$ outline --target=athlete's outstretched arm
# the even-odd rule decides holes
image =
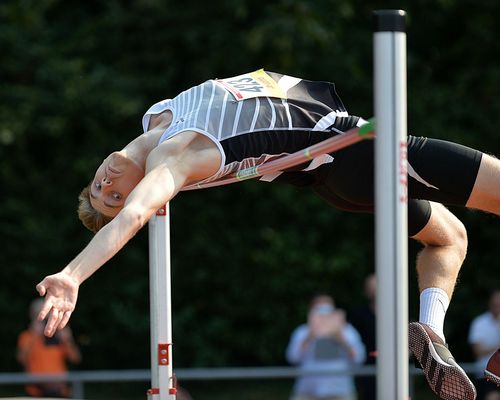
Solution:
[[[205,149],[195,141],[193,147],[188,144],[184,146],[180,142],[165,143],[157,148],[148,158],[145,177],[129,195],[123,208],[113,220],[99,231],[88,244],[63,270],[56,274],[48,276],[37,285],[37,290],[41,296],[45,296],[44,304],[38,318],[41,320],[48,317],[44,333],[48,336],[52,336],[57,329],[62,329],[67,323],[76,304],[79,285],[116,254],[147,222],[160,207],[172,199],[185,184],[212,174],[218,169],[218,153]]]

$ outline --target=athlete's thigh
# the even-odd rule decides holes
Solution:
[[[427,225],[432,213],[432,209],[429,200],[412,199],[408,199],[408,236],[413,237],[424,229]],[[312,188],[314,192],[332,206],[344,211],[359,213],[373,213],[374,209],[374,204],[359,204],[351,202],[339,196],[331,186],[323,184],[321,185],[314,185]]]
[[[333,154],[334,159],[332,163],[320,167],[315,174],[315,184],[311,187],[317,194],[331,205],[342,210],[354,212],[374,213],[374,190],[373,141],[365,141]],[[408,232],[410,237],[418,233],[425,227],[431,216],[431,207],[428,200],[410,198],[408,202]]]
[[[482,152],[451,142],[429,138],[409,136],[408,141],[408,172],[409,178],[408,187],[409,197],[429,200],[448,205],[466,206],[477,176],[482,156]]]
[[[429,200],[448,205],[466,205],[474,186],[483,154],[476,150],[451,142],[428,138],[408,136],[408,166],[409,182],[408,193],[410,198],[415,199]],[[334,189],[337,195],[352,203],[368,206],[373,205],[374,193],[374,141],[363,141],[333,154],[334,159],[331,165],[323,167],[326,172],[320,170],[320,174],[327,184]],[[484,163],[483,184],[477,186],[477,193],[486,191],[487,182],[492,183],[489,177],[493,175],[500,181],[500,162],[491,158],[487,158],[494,161],[490,163]],[[491,169],[495,169],[499,173],[493,174]]]
[[[498,214],[500,214],[500,160],[497,159],[489,155],[483,154],[478,174],[473,187],[472,192],[467,203],[467,207],[474,208]]]
[[[339,197],[350,203],[361,206],[373,208],[374,202],[374,142],[371,140],[364,140],[339,151],[332,153],[333,161],[318,168],[316,173],[317,182],[328,187],[330,191],[335,193]]]

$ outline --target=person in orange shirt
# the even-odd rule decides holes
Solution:
[[[43,299],[35,299],[30,306],[30,317],[31,321],[28,329],[22,332],[18,337],[17,354],[17,359],[23,366],[27,373],[38,374],[58,374],[67,372],[67,361],[75,364],[81,362],[81,354],[79,349],[75,343],[72,333],[69,327],[64,328],[51,338],[45,337],[43,333],[43,323],[37,320],[37,316],[40,311],[43,304]],[[70,386],[65,382],[45,382],[43,383],[33,384],[26,387],[27,394],[34,397],[46,396],[67,398],[71,395]]]

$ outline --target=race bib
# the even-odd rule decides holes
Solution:
[[[272,97],[286,99],[287,97],[285,91],[279,87],[277,83],[262,69],[256,71],[231,78],[215,80],[215,82],[231,93],[237,101],[258,97]]]

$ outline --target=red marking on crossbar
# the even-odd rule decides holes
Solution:
[[[170,388],[169,390],[169,394],[176,395],[177,393],[177,389],[175,388]]]

